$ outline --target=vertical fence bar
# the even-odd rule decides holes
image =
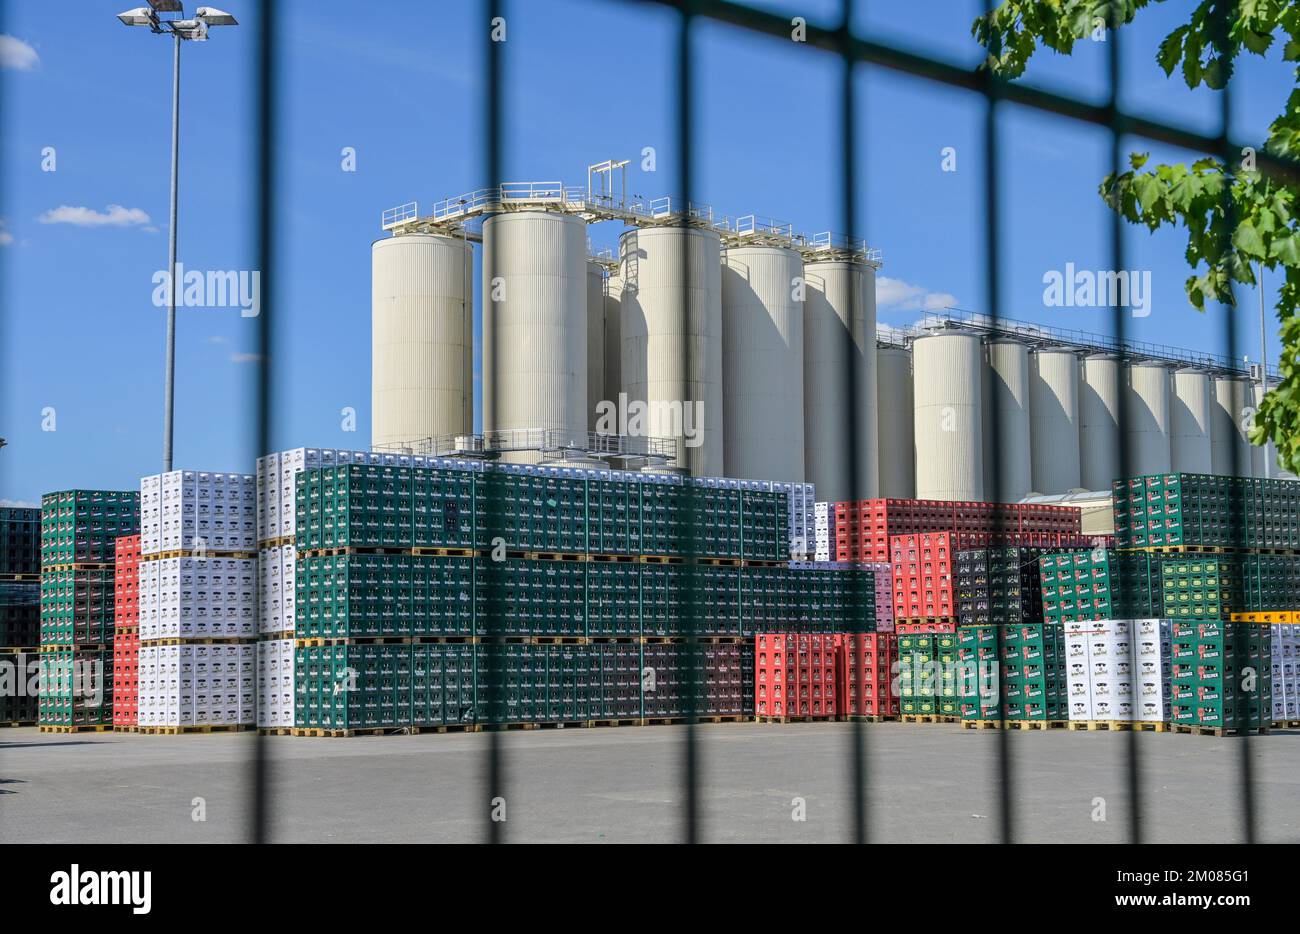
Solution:
[[[486,773],[487,791],[487,843],[503,843],[505,839],[505,821],[496,819],[498,802],[505,803],[506,784],[504,755],[502,687],[508,656],[495,641],[502,630],[497,617],[506,604],[500,597],[502,585],[501,563],[490,556],[483,562],[486,601],[475,600],[476,609],[485,606],[484,644],[475,647],[474,664],[476,688],[484,678],[479,662],[483,662],[488,674],[486,690],[489,727]],[[486,109],[485,141],[488,184],[490,188],[502,183],[503,150],[505,139],[503,104],[503,42],[495,40],[494,24],[505,22],[506,0],[486,0],[487,23],[479,24],[486,39],[485,59]],[[486,509],[476,502],[474,512],[476,530],[487,514],[487,544],[490,548],[504,529],[498,529],[497,522],[505,486],[498,471],[487,471],[482,485]],[[497,259],[498,240],[484,237],[484,269],[500,269]],[[482,555],[482,542],[474,542],[474,548]],[[490,291],[483,298],[485,306],[492,298]],[[500,423],[494,418],[490,423],[496,428]],[[495,328],[488,339],[496,340]],[[499,395],[493,393],[494,404]]]
[[[259,457],[271,450],[273,409],[273,389],[271,367],[274,329],[272,319],[277,310],[275,237],[277,182],[276,162],[278,67],[274,45],[278,0],[265,0],[257,27],[254,107],[256,130],[254,138],[257,172],[254,207],[256,220],[255,241],[257,264],[266,291],[257,320],[255,350],[257,363],[255,367],[255,456]],[[255,844],[268,842],[269,795],[267,742],[256,727],[257,717],[255,700],[250,819],[250,838]]]
[[[995,317],[1000,304],[1000,233],[998,176],[999,154],[997,135],[997,116],[1000,80],[990,70],[985,71],[982,92],[986,102],[984,133],[986,223],[986,306]],[[1003,669],[1003,631],[1001,626],[993,625],[996,637],[997,673],[995,689],[998,693],[1000,725],[997,742],[997,757],[999,777],[999,823],[1002,843],[1014,843],[1014,793],[1009,729],[1007,725],[1005,700],[1002,695]],[[984,0],[985,15],[990,14],[993,8],[991,0]],[[995,474],[1000,478],[1000,471],[995,461]]]
[[[684,838],[687,843],[700,843],[702,817],[699,797],[700,747],[698,728],[701,683],[699,634],[701,621],[694,602],[698,578],[697,559],[700,553],[698,536],[699,526],[695,497],[689,486],[690,472],[684,476],[677,502],[684,504],[685,527],[678,522],[678,553],[684,557],[683,572],[680,577],[686,596],[682,606],[687,626],[686,659],[688,706],[682,776],[685,799]],[[678,74],[677,93],[679,185],[683,218],[683,242],[681,252],[682,312],[689,325],[683,328],[680,352],[685,374],[693,374],[693,338],[690,332],[692,256],[690,246],[692,179],[693,67],[690,42],[695,0],[681,0],[678,42]]]
[[[841,90],[841,146],[842,228],[846,235],[849,260],[852,264],[854,240],[858,233],[857,210],[855,62],[852,43],[853,0],[843,0],[841,9],[840,50],[843,83]],[[848,301],[849,319],[844,335],[848,365],[844,375],[846,425],[842,428],[847,441],[846,458],[852,501],[856,503],[864,499],[858,444],[859,419],[856,404],[860,397],[860,386],[865,379],[877,379],[875,370],[867,374],[860,365],[858,341],[863,340],[863,353],[867,350],[865,341],[875,339],[873,321],[871,334],[867,335],[865,319],[861,338],[857,333],[857,277],[850,268]],[[854,716],[850,725],[850,771],[852,812],[851,840],[862,845],[868,841],[867,811],[868,779],[866,752],[866,728],[860,716]],[[868,244],[864,229],[863,244]]]
[[[1232,669],[1236,682],[1223,688],[1222,697],[1225,704],[1231,696],[1234,700],[1234,726],[1239,738],[1239,782],[1243,843],[1256,843],[1256,820],[1251,753],[1251,714],[1247,706],[1248,697],[1258,697],[1261,672],[1255,672],[1254,689],[1247,693],[1243,687],[1243,663],[1247,660],[1239,634],[1256,629],[1255,623],[1224,623],[1234,648]],[[1220,94],[1220,130],[1218,142],[1223,165],[1222,208],[1224,219],[1218,248],[1230,271],[1235,251],[1233,240],[1237,225],[1237,213],[1231,185],[1232,167],[1241,155],[1231,144],[1233,62],[1229,61],[1228,78]],[[1237,2],[1217,4],[1210,17],[1213,44],[1221,50],[1227,50],[1230,41],[1231,19],[1240,14]],[[1237,360],[1236,331],[1236,284],[1230,273],[1228,281],[1229,296],[1224,309],[1224,334],[1226,357],[1231,360]],[[1240,549],[1249,547],[1244,518],[1248,496],[1243,488],[1228,507],[1239,512],[1234,543],[1240,556],[1246,553]],[[1241,445],[1234,444],[1234,473],[1238,476],[1250,471],[1250,463],[1241,464]],[[1246,398],[1245,407],[1253,412],[1255,405],[1253,398]],[[1225,639],[1223,664],[1226,677],[1228,664]],[[1265,722],[1272,716],[1270,709],[1262,712]],[[1243,412],[1237,415],[1244,422],[1247,413]],[[1253,393],[1253,383],[1248,379],[1247,384]],[[1264,447],[1266,459],[1270,449]],[[1262,289],[1262,276],[1257,284]]]
[[[1113,0],[1109,7],[1110,33],[1108,37],[1107,62],[1109,92],[1108,109],[1111,171],[1118,177],[1123,171],[1124,152],[1117,117],[1122,85],[1121,30],[1124,23],[1123,3]],[[1125,773],[1129,802],[1129,842],[1136,845],[1144,842],[1141,822],[1142,796],[1139,744],[1139,729],[1129,729],[1125,738],[1126,766]],[[1127,431],[1127,402],[1123,372],[1129,360],[1125,353],[1117,370],[1114,398],[1118,400],[1118,428],[1120,451],[1121,479],[1131,477],[1135,472]],[[1124,247],[1124,219],[1118,209],[1110,209],[1110,227],[1112,270],[1119,273],[1126,269]],[[1127,309],[1117,298],[1112,313],[1112,329],[1117,345],[1126,347]],[[1129,672],[1137,672],[1136,642],[1131,629],[1129,643]]]

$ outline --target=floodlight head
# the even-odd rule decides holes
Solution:
[[[156,13],[148,7],[137,7],[119,14],[116,17],[126,26],[143,26],[156,27],[158,20]]]
[[[188,20],[170,20],[171,31],[185,40],[202,41],[207,40],[207,25],[204,21],[196,19]]]
[[[210,26],[234,26],[238,25],[236,18],[231,14],[213,7],[199,7],[196,12],[196,17]]]
[[[178,0],[147,0],[155,12],[182,12],[182,3]]]

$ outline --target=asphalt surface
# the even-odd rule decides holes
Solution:
[[[49,734],[23,728],[0,730],[0,842],[241,842],[250,837],[252,734],[149,736],[134,734]],[[482,840],[493,806],[484,787],[488,734],[456,734],[346,738],[268,737],[270,838],[277,842],[461,842]],[[507,767],[506,840],[517,842],[670,842],[682,839],[685,726],[520,731],[501,734]],[[832,842],[849,840],[853,806],[850,764],[853,724],[719,724],[699,727],[701,839],[719,842]],[[956,725],[863,724],[867,762],[868,833],[873,842],[997,842],[1000,833],[997,731],[967,731]],[[1009,732],[1015,837],[1018,841],[1118,843],[1128,840],[1127,733]],[[1143,824],[1152,842],[1239,842],[1243,835],[1242,739],[1144,733],[1137,735],[1143,782]],[[1248,740],[1260,841],[1300,842],[1300,731],[1277,731]]]

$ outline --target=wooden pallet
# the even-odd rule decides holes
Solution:
[[[415,556],[432,557],[477,557],[486,553],[468,548],[430,547],[415,547],[411,549],[411,554]]]
[[[1172,733],[1186,733],[1196,735],[1223,737],[1240,735],[1243,731],[1232,728],[1210,727],[1191,724],[1171,724]],[[1266,735],[1271,728],[1267,726],[1249,727],[1243,732]]]
[[[259,640],[256,636],[240,636],[218,637],[203,636],[205,637],[173,637],[149,639],[140,639],[141,647],[177,646],[182,645],[215,645],[250,644]]]
[[[118,733],[141,733],[141,727],[137,725],[113,725],[113,732]]]
[[[842,715],[836,718],[842,722],[876,723],[881,722],[895,722],[899,720],[899,715]]]
[[[967,729],[1001,729],[1030,731],[1036,730],[1066,729],[1070,721],[1052,720],[961,720],[963,727]]]
[[[14,721],[0,722],[0,728],[15,728],[35,726],[39,722],[36,720],[23,720],[19,721]]]
[[[587,721],[589,727],[606,727],[639,726],[643,724],[641,718],[638,717],[634,718],[596,719]]]
[[[73,652],[84,652],[107,651],[113,648],[112,643],[69,643],[65,644],[43,644],[38,647],[37,652],[42,653]]]
[[[943,718],[939,715],[935,714],[900,714],[900,721],[906,723],[937,723],[944,722]]]
[[[246,724],[207,724],[205,725],[170,726],[142,726],[137,729],[140,733],[148,735],[172,735],[243,732],[252,730],[253,726]]]
[[[592,562],[601,563],[634,563],[635,556],[628,554],[588,554],[587,559]]]
[[[1171,729],[1167,722],[1145,721],[1095,720],[1091,721],[1067,721],[1067,728],[1071,731],[1136,731],[1167,732]]]
[[[755,722],[773,724],[784,724],[818,722],[831,722],[829,718],[808,716],[804,717],[794,716],[776,717],[757,715],[753,718]]]
[[[699,564],[707,566],[730,567],[741,567],[743,559],[737,558],[725,558],[706,557],[698,559]]]
[[[106,732],[111,732],[113,728],[111,724],[68,725],[56,724],[39,724],[39,732],[50,733]]]
[[[258,544],[260,548],[273,548],[282,547],[286,545],[296,545],[296,535],[290,535],[267,539],[259,540]]]
[[[263,727],[257,729],[258,735],[273,736],[292,735],[293,728],[282,727],[278,728],[267,728]]]
[[[1271,727],[1274,729],[1289,729],[1300,728],[1300,720],[1279,720],[1271,722]]]
[[[764,559],[742,559],[741,566],[755,568],[779,568],[788,566],[788,560]]]
[[[684,558],[677,556],[649,555],[638,555],[636,558],[637,563],[666,565],[669,564],[680,564],[684,563]]]
[[[41,576],[38,572],[33,574],[0,574],[0,581],[7,582],[39,582]]]

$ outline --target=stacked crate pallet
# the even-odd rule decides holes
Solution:
[[[899,714],[899,700],[892,690],[895,663],[898,659],[896,637],[888,632],[848,633],[835,635],[836,663],[836,715],[842,719],[891,719]]]
[[[11,691],[0,692],[0,727],[30,725],[37,721],[38,693],[31,690],[39,668],[38,646],[40,637],[41,510],[36,508],[0,506],[0,664],[14,673]]]
[[[830,503],[826,502],[819,502],[814,505],[814,560],[820,562],[830,562],[833,558],[833,541],[831,524]]]
[[[1039,559],[1044,621],[1060,625],[1080,621],[1164,617],[1165,611],[1160,557],[1145,553],[1096,548],[1045,554]]]
[[[253,724],[255,700],[255,642],[257,631],[256,487],[254,475],[179,470],[141,478],[140,603],[137,717],[140,732],[163,733],[246,729]]]
[[[750,651],[742,641],[772,621],[794,631],[868,630],[875,625],[871,574],[859,568],[788,561],[788,493],[746,481],[697,481],[618,472],[513,465],[491,466],[425,459],[411,466],[350,463],[299,471],[295,477],[295,730],[334,733],[406,727],[430,730],[468,723],[511,725],[682,718],[691,715],[738,718],[748,712]],[[447,672],[446,683],[475,688],[470,697],[440,704],[409,701],[406,671]],[[356,672],[356,691],[338,688],[338,672]],[[707,637],[693,657],[684,642],[693,636]],[[692,665],[699,694],[694,705],[690,694]],[[388,699],[378,704],[365,698],[374,689]],[[390,697],[393,671],[402,694]],[[696,539],[683,544],[693,518]],[[467,657],[472,679],[461,679]]]
[[[964,549],[957,551],[954,574],[955,597],[958,622],[961,626],[1015,623],[1034,623],[1043,621],[1043,609],[1039,560],[1044,549],[1030,546],[989,546],[984,548]]]
[[[895,632],[893,577],[893,565],[888,562],[873,562],[861,565],[862,568],[871,572],[874,582],[875,630],[881,632]]]
[[[140,617],[139,587],[140,573],[140,534],[117,537],[115,548],[113,668],[113,724],[115,731],[134,732],[138,726],[139,659],[140,641],[139,621]]]
[[[112,729],[112,680],[115,597],[114,555],[117,537],[137,533],[139,522],[139,494],[135,491],[71,490],[45,494],[42,499],[41,524],[41,694],[39,704],[39,722],[44,732]]]
[[[1170,720],[1174,729],[1219,735],[1264,729],[1272,723],[1272,641],[1268,626],[1251,623],[1235,623],[1217,620],[1207,621],[1174,620],[1171,625],[1171,691]]]
[[[755,714],[758,719],[774,721],[831,719],[836,715],[836,649],[834,636],[814,634],[783,634],[761,633],[755,636]]]
[[[953,632],[956,627],[956,604],[954,592],[954,549],[965,542],[960,533],[934,532],[893,536],[890,540],[895,628],[898,633],[937,632]]]
[[[961,716],[958,677],[958,637],[956,632],[927,633],[923,632],[897,632],[899,713],[904,721],[923,722],[954,720]]]
[[[1116,539],[1121,548],[1174,548],[1182,546],[1289,550],[1300,551],[1300,484],[1295,481],[1176,473],[1152,475],[1116,480],[1112,487]]]
[[[1291,622],[1270,625],[1271,641],[1272,720],[1276,727],[1300,725],[1300,623]]]
[[[834,559],[840,561],[879,562],[892,560],[890,540],[896,536],[950,531],[962,534],[969,547],[999,544],[1014,544],[1050,547],[1078,546],[1089,542],[1080,534],[1081,512],[1073,507],[1033,504],[997,504],[980,502],[890,499],[852,501],[828,504],[828,527],[831,534],[831,551]]]
[[[1071,727],[1079,729],[1113,729],[1143,726],[1161,730],[1170,719],[1171,683],[1171,624],[1168,619],[1077,621],[1064,624],[1068,711]]]
[[[1026,728],[1044,728],[1064,725],[1068,719],[1068,700],[1066,646],[1062,626],[1048,623],[961,627],[957,633],[958,644],[957,659],[960,714],[966,727],[1007,723]]]

